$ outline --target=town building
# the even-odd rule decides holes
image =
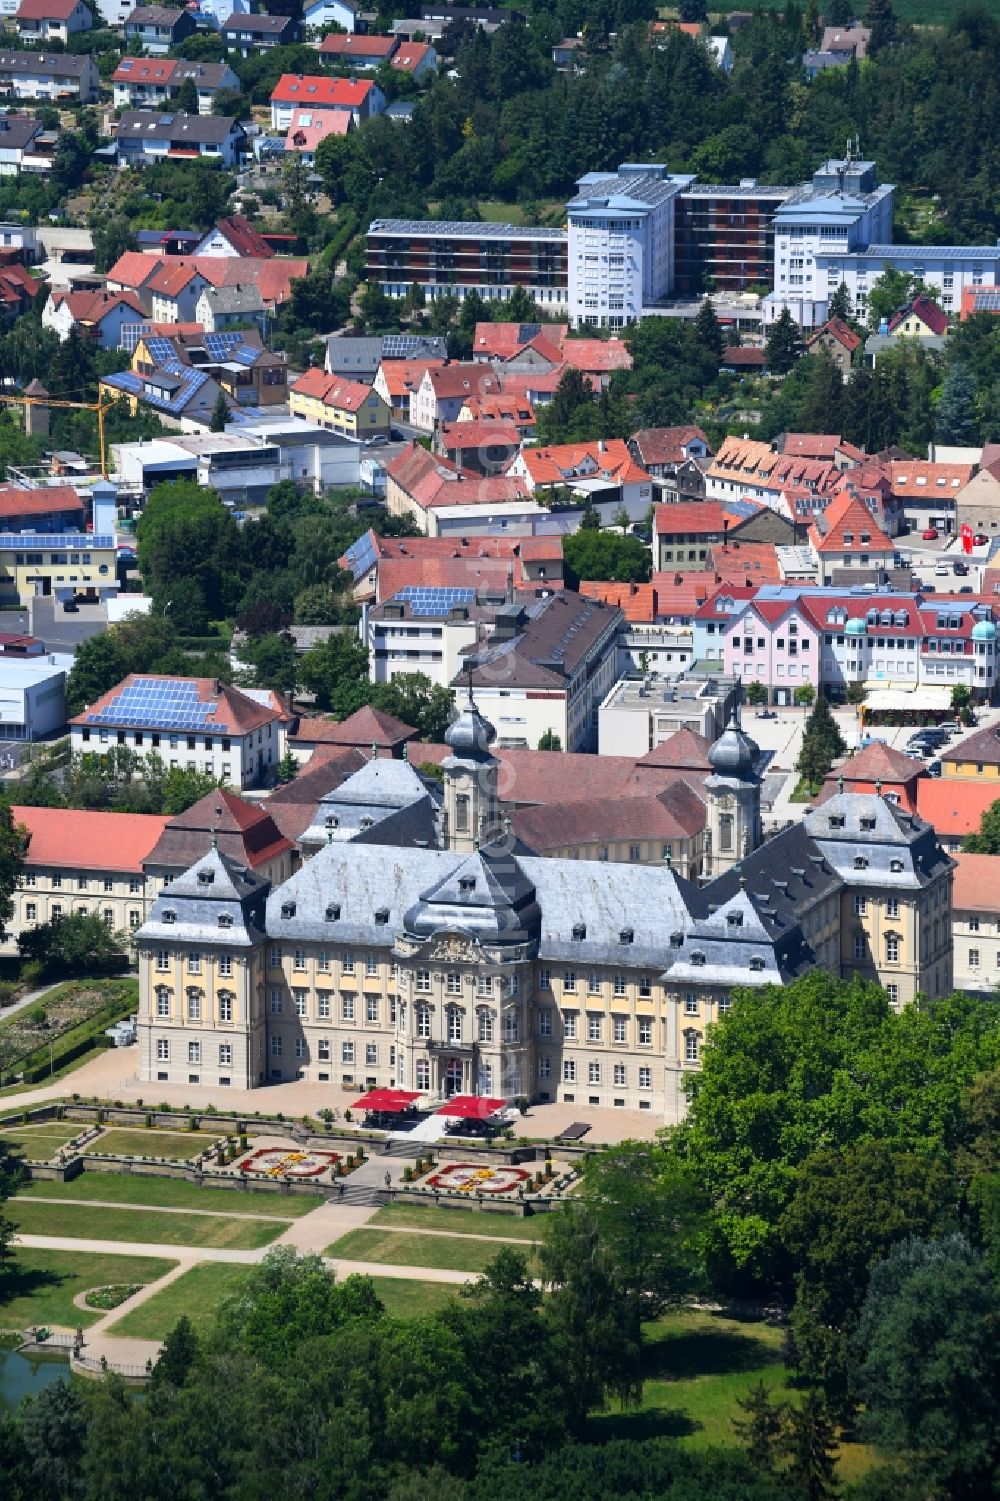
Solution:
[[[327,373],[370,384],[374,383],[380,370],[384,368],[390,372],[402,367],[421,369],[423,360],[430,365],[442,365],[448,358],[446,337],[437,335],[400,334],[363,337],[332,335],[326,341],[324,368]],[[384,399],[389,400],[387,392],[381,391]],[[402,410],[408,413],[408,401]]]
[[[567,206],[568,240],[568,310],[571,323],[620,328],[639,320],[644,307],[662,300],[674,289],[674,221],[680,181],[670,177],[665,166],[657,164],[622,164],[616,174],[590,173],[578,180],[576,194]]]
[[[953,898],[953,917],[954,985],[957,990],[994,996],[1000,979],[1000,857],[986,854],[956,853]]]
[[[124,23],[125,44],[150,56],[162,56],[182,43],[184,39],[195,32],[196,24],[187,11],[160,5],[139,5],[131,12]]]
[[[725,676],[721,663],[718,671],[695,675],[684,672],[662,676],[649,673],[638,679],[627,678],[615,683],[598,708],[598,749],[601,760],[607,757],[630,757],[635,759],[659,748],[680,730],[690,731],[708,741],[714,740],[722,730],[738,701],[739,679]]]
[[[815,518],[809,530],[809,544],[817,564],[817,580],[820,584],[866,582],[885,585],[898,557],[894,541],[881,530],[865,502],[848,488],[839,492]]]
[[[849,379],[852,371],[854,354],[861,343],[861,337],[843,320],[837,317],[828,319],[806,342],[807,352],[814,353],[822,351],[828,354],[841,371],[842,377],[845,382]]]
[[[112,75],[113,101],[116,109],[156,109],[168,104],[176,98],[184,84],[189,80],[193,82],[197,93],[199,114],[211,115],[214,99],[222,90],[239,92],[239,78],[226,63],[190,62],[181,59],[126,57],[121,60]]]
[[[929,527],[948,535],[956,534],[958,498],[975,474],[975,465],[970,463],[940,463],[927,460],[892,460],[887,466],[894,498],[911,531],[921,531]]]
[[[955,527],[959,535],[968,527],[974,535],[985,535],[992,540],[1000,529],[1000,461],[989,467],[984,467],[960,489],[955,497]]]
[[[270,100],[272,130],[287,131],[296,110],[307,109],[312,112],[335,111],[350,115],[355,126],[383,112],[386,105],[385,96],[373,81],[319,76],[284,74],[279,79],[272,92]]]
[[[208,334],[252,328],[261,336],[265,331],[267,319],[266,308],[259,288],[253,281],[245,285],[215,287],[209,286],[203,289],[195,306],[196,319]]]
[[[91,56],[25,51],[0,51],[0,92],[15,100],[55,101],[88,104],[97,102],[100,79],[96,63]]]
[[[92,13],[83,0],[21,0],[16,12],[15,23],[22,44],[43,46],[54,41],[67,46],[71,36],[93,28]]]
[[[399,38],[395,36],[344,34],[330,34],[325,37],[318,48],[320,57],[337,66],[346,66],[352,71],[363,71],[376,68],[391,60],[399,47]]]
[[[53,289],[42,311],[42,325],[56,333],[61,342],[65,342],[74,328],[89,337],[103,350],[119,348],[123,327],[143,317],[143,305],[133,293],[101,289],[73,292]]]
[[[755,288],[771,287],[774,279],[774,216],[793,191],[790,187],[763,185],[751,177],[729,185],[704,184],[684,175],[676,200],[674,289],[679,295],[694,296],[711,288],[714,293],[739,295]]]
[[[496,829],[500,764],[493,752],[495,731],[470,698],[448,731],[441,791],[433,791],[404,761],[371,760],[320,804],[303,866],[277,888],[214,848],[160,893],[137,936],[140,974],[140,1076],[144,1081],[246,1087],[295,1079],[345,1086],[395,1085],[435,1099],[461,1092],[648,1110],[673,1123],[686,1113],[686,1077],[698,1069],[706,1027],[728,1011],[738,987],[785,983],[815,968],[881,983],[896,1007],[951,991],[951,862],[923,822],[878,796],[836,795],[764,844],[759,842],[758,750],[735,717],[709,751],[706,791],[713,852],[731,835],[732,855],[717,860],[722,873],[699,887],[667,863],[621,862],[610,875],[605,861],[535,856]]]
[[[292,413],[346,436],[363,441],[376,436],[388,438],[391,414],[388,406],[373,387],[313,368],[305,372],[289,389],[289,402]]]
[[[414,284],[421,286],[428,300],[448,294],[461,300],[473,289],[486,300],[508,300],[516,286],[524,287],[539,306],[555,312],[567,307],[567,239],[565,230],[475,221],[431,221],[376,219],[370,224],[367,237],[366,277],[390,297],[405,297]]]
[[[72,656],[35,651],[22,654],[9,639],[0,643],[0,732],[6,741],[37,742],[61,730],[66,720],[65,679],[72,665]]]
[[[199,771],[239,789],[270,783],[280,759],[280,717],[279,711],[218,680],[132,674],[70,720],[72,752],[105,754],[112,745],[127,745],[141,756],[156,750],[168,769],[178,767]]]
[[[188,159],[194,157],[217,161],[227,167],[233,167],[246,148],[246,134],[241,123],[234,118],[215,115],[161,114],[151,110],[127,110],[118,119],[115,137],[116,157],[120,165],[144,165],[178,157]],[[184,12],[169,12],[180,15]]]
[[[711,501],[656,505],[654,509],[653,534],[654,566],[659,570],[709,568],[712,545],[722,542],[737,519],[728,515],[720,504]]]
[[[290,15],[252,14],[235,10],[222,25],[221,34],[227,49],[237,51],[244,59],[259,51],[293,44],[301,40],[301,23]]]

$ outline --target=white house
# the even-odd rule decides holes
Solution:
[[[656,302],[671,292],[674,283],[675,199],[691,177],[672,177],[662,164],[625,164],[615,173],[591,172],[578,180],[576,196],[567,204],[569,311],[572,324],[588,323],[618,329],[641,318],[643,305]]]
[[[357,20],[360,7],[354,0],[315,0],[312,4],[306,6],[303,13],[303,24],[307,27],[327,30],[336,25],[351,34],[357,30]]]
[[[16,12],[16,25],[20,39],[27,44],[43,44],[56,41],[66,45],[71,35],[93,28],[93,19],[90,9],[80,0],[22,0]]]
[[[169,114],[139,110],[127,112],[119,119],[116,136],[117,157],[120,165],[141,165],[177,157],[203,157],[230,168],[235,164],[245,145],[246,136],[241,124],[231,117],[190,115],[180,112]]]

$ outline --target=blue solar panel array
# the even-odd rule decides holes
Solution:
[[[102,384],[140,398],[152,409],[175,415],[182,413],[193,398],[209,378],[209,373],[182,365],[179,361],[174,359],[164,362],[158,373],[178,376],[181,382],[169,397],[160,397],[144,391],[143,378],[129,371],[102,377]]]
[[[204,701],[199,697],[197,685],[191,681],[138,677],[126,685],[103,709],[87,714],[87,724],[142,728],[151,727],[172,730],[210,731],[225,734],[228,730],[228,724],[210,722],[210,716],[218,710],[217,700]]]
[[[371,532],[365,533],[347,549],[344,556],[353,579],[356,583],[377,563],[378,559]]]
[[[40,547],[77,550],[81,549],[86,550],[115,549],[115,538],[109,535],[100,534],[22,533],[1,533],[0,538],[0,550],[9,551],[33,550]]]
[[[475,599],[475,589],[470,587],[435,587],[415,585],[408,585],[397,594],[396,598],[407,603],[413,616],[435,616],[446,615],[454,605],[471,605]]]

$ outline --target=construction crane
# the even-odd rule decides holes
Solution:
[[[17,395],[0,395],[0,404],[25,407],[25,424],[27,430],[29,409],[34,406],[46,408],[85,410],[97,412],[101,475],[105,481],[108,477],[106,457],[105,431],[104,420],[106,414],[115,403],[110,400],[99,399],[95,402],[89,402],[54,399],[45,394],[31,395],[21,393]]]

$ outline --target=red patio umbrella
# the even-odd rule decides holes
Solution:
[[[437,1109],[436,1114],[458,1118],[485,1120],[506,1107],[506,1103],[504,1099],[466,1095],[456,1095]]]
[[[366,1111],[381,1111],[389,1113],[401,1112],[414,1101],[419,1098],[419,1093],[396,1089],[384,1088],[377,1088],[369,1091],[350,1107]]]

